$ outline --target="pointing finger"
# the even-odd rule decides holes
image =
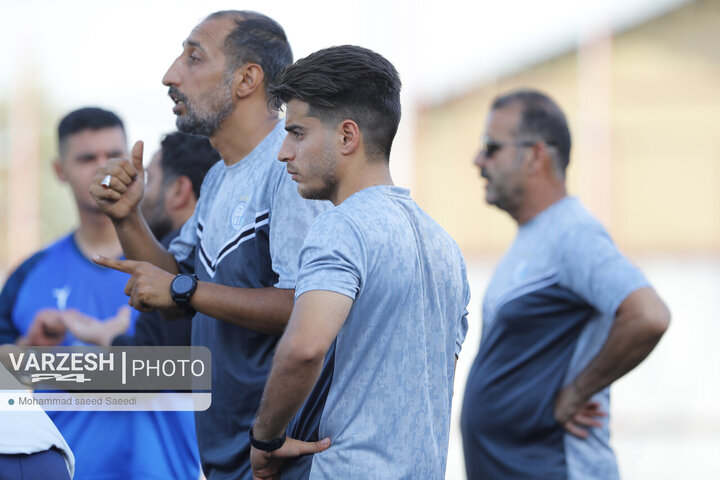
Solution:
[[[133,274],[137,266],[138,262],[130,260],[125,260],[113,259],[109,258],[99,255],[94,255],[92,258],[93,262],[99,265],[114,269],[126,273]]]

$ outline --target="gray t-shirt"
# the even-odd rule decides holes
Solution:
[[[467,331],[466,309],[470,295],[464,261],[457,245],[410,197],[408,190],[391,186],[377,186],[361,190],[315,220],[301,251],[296,296],[312,290],[327,290],[345,295],[354,300],[351,310],[327,356],[320,380],[290,427],[290,434],[305,440],[330,437],[333,443],[327,451],[290,462],[282,478],[337,478],[348,479],[393,478],[431,479],[444,477],[446,463],[455,360]]]
[[[461,422],[468,478],[498,478],[597,479],[610,480],[619,478],[616,461],[609,443],[608,417],[601,419],[603,427],[590,429],[588,439],[580,439],[568,433],[554,420],[554,403],[560,389],[571,382],[597,354],[606,340],[619,306],[633,291],[648,285],[644,275],[620,253],[601,224],[591,216],[575,198],[566,196],[520,227],[516,239],[497,267],[486,292],[483,305],[483,327],[480,348],[467,382]],[[609,414],[609,390],[605,389],[592,398]]]

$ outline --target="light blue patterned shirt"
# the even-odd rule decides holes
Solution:
[[[290,428],[290,435],[307,440],[330,437],[333,443],[327,451],[298,459],[288,465],[282,478],[403,479],[442,479],[446,464],[455,360],[467,331],[466,309],[470,295],[464,261],[458,247],[451,237],[410,198],[408,190],[391,186],[375,186],[359,191],[315,220],[301,250],[296,297],[313,290],[326,290],[346,295],[355,301],[327,357],[320,379]]]

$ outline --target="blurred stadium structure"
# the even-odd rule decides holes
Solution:
[[[434,218],[438,219],[469,254],[502,252],[514,235],[515,227],[506,214],[482,206],[483,191],[471,161],[480,143],[484,117],[494,95],[512,88],[531,86],[547,92],[558,101],[568,115],[574,144],[569,171],[569,187],[607,226],[622,249],[630,253],[718,253],[720,246],[720,134],[720,49],[720,1],[704,0],[691,3],[629,30],[613,35],[611,30],[600,31],[576,49],[476,87],[441,104],[421,107],[417,115],[415,196]]]
[[[673,311],[673,324],[658,348],[644,364],[614,386],[613,437],[624,479],[720,479],[720,415],[714,401],[720,396],[720,349],[716,346],[720,333],[720,172],[720,0],[680,1],[629,26],[607,18],[582,34],[502,69],[451,84],[443,91],[431,96],[406,75],[405,115],[393,160],[398,182],[411,187],[415,198],[459,242],[469,263],[472,287],[471,326],[457,370],[456,398],[447,479],[465,479],[457,422],[465,380],[477,349],[480,332],[479,305],[492,268],[514,236],[515,227],[507,215],[484,204],[482,183],[471,161],[480,144],[485,113],[492,98],[500,92],[525,85],[540,88],[556,98],[568,115],[574,142],[569,174],[569,187],[605,224],[620,247],[643,269]],[[69,193],[55,181],[50,165],[55,148],[55,121],[67,110],[50,87],[52,80],[38,79],[31,68],[15,80],[14,94],[0,97],[0,278],[30,253],[73,226]],[[292,42],[303,30],[291,27],[281,13],[266,11],[285,25]],[[396,5],[390,9],[394,16],[383,25],[402,22],[401,13],[408,9]],[[435,14],[427,2],[422,2],[412,18]],[[422,58],[423,52],[415,52],[410,60],[401,60],[398,69]],[[477,28],[499,19],[477,18]],[[414,32],[428,43],[434,32]],[[388,3],[374,0],[369,3],[378,10]],[[432,68],[422,68],[423,75],[434,75]],[[471,52],[473,45],[454,45]],[[373,19],[372,13],[363,13],[360,19]],[[439,61],[434,67],[454,68]],[[298,57],[310,52],[295,48]],[[165,66],[171,58],[155,59]],[[119,111],[129,125],[134,121]],[[238,7],[224,4],[214,9]]]

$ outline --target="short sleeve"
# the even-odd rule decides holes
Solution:
[[[468,310],[466,309],[463,314],[459,322],[456,337],[456,343],[455,354],[458,359],[462,348],[462,346],[466,337],[468,329],[468,319],[467,321]]]
[[[184,223],[178,235],[173,239],[167,250],[175,257],[180,273],[194,273],[195,269],[195,253],[198,243],[202,237],[203,231],[203,227],[199,221],[200,212],[205,210],[207,199],[213,197],[212,191],[217,188],[219,179],[221,179],[225,168],[223,160],[219,160],[209,169],[204,178],[194,212],[190,218]]]
[[[468,322],[467,317],[469,313],[467,307],[470,301],[470,289],[467,277],[466,267],[463,261],[462,268],[462,281],[464,282],[463,291],[463,300],[462,300],[464,307],[462,315],[459,320],[456,332],[456,343],[455,354],[458,358],[467,334],[468,328]]]
[[[37,263],[45,255],[45,250],[42,250],[26,260],[11,274],[0,293],[0,344],[13,343],[21,335],[13,321],[13,311],[18,295],[27,275],[29,274]]]
[[[330,208],[332,204],[326,201],[308,200],[301,197],[297,190],[297,185],[286,172],[283,167],[277,170],[279,177],[275,186],[274,196],[271,200],[270,223],[269,229],[270,235],[270,253],[273,271],[278,275],[278,280],[274,287],[282,289],[292,289],[296,286],[298,263],[298,253],[304,242],[311,224],[318,215]]]
[[[367,259],[364,241],[356,224],[344,214],[336,211],[331,211],[320,216],[312,225],[300,253],[299,260],[299,270],[295,294],[296,298],[307,291],[324,290],[341,294],[355,300],[362,289]]]
[[[183,273],[193,273],[195,269],[194,259],[195,257],[195,251],[201,232],[198,227],[198,220],[199,202],[194,213],[185,223],[182,227],[178,236],[173,239],[169,246],[168,250],[175,258],[178,264],[179,271]]]
[[[644,275],[624,256],[619,251],[602,227],[593,225],[578,227],[571,231],[563,238],[561,256],[561,281],[570,289],[599,311],[608,316],[614,316],[620,304],[635,290],[649,285]]]

